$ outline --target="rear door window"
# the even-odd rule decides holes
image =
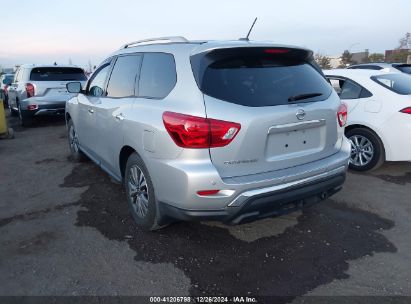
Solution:
[[[135,89],[137,77],[140,68],[141,60],[142,56],[137,54],[133,55],[122,56],[118,57],[113,68],[107,88],[107,96],[116,98],[132,96],[136,95]]]
[[[341,100],[352,99],[367,98],[372,96],[372,93],[368,91],[368,90],[357,83],[349,79],[343,78],[336,78],[328,77],[333,87],[339,96]]]
[[[382,86],[398,94],[403,95],[410,95],[411,93],[411,76],[404,74],[398,73],[400,74],[392,74],[380,75],[371,77],[372,81],[373,80]]]
[[[30,80],[35,81],[81,81],[88,80],[84,72],[81,68],[59,67],[38,67],[40,68],[35,68],[31,70],[30,76]]]
[[[228,102],[245,106],[257,107],[283,105],[295,102],[313,102],[327,99],[333,90],[323,76],[310,62],[312,57],[310,52],[304,50],[279,48],[280,49],[264,48],[235,48],[233,49],[220,49],[204,54],[198,54],[191,57],[192,68],[199,88],[206,95]]]
[[[165,98],[173,89],[177,80],[176,67],[173,55],[165,53],[145,53],[143,59],[140,76],[139,85],[139,96],[141,97],[159,99]]]

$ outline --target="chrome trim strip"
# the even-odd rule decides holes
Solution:
[[[316,120],[301,122],[287,124],[281,125],[276,125],[269,128],[268,133],[269,134],[273,134],[278,133],[295,131],[317,127],[323,126],[326,122],[324,118],[320,120]]]
[[[333,176],[333,175],[337,175],[346,171],[346,166],[342,166],[338,168],[331,171],[320,174],[295,181],[284,184],[277,185],[269,187],[246,191],[238,195],[232,202],[227,205],[230,207],[238,207],[242,205],[248,198],[266,193],[284,190],[290,188],[297,186],[302,185],[321,179]]]
[[[41,109],[37,111],[34,115],[40,115],[50,112],[65,111],[65,108],[58,108],[54,109]]]

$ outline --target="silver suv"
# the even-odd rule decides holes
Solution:
[[[69,94],[66,89],[66,84],[71,81],[80,81],[84,86],[87,78],[83,69],[72,65],[42,65],[26,64],[19,67],[16,72],[13,82],[8,88],[8,101],[12,114],[19,114],[20,123],[24,126],[30,125],[34,118],[43,115],[64,115],[65,111],[65,104],[67,100],[73,97],[73,94]]]
[[[92,76],[85,88],[74,82],[67,85],[68,92],[80,94],[67,102],[66,113],[70,149],[75,159],[82,160],[85,154],[99,165],[115,179],[123,182],[131,212],[137,224],[147,229],[156,229],[174,220],[220,220],[227,223],[234,224],[287,213],[318,202],[339,191],[344,183],[350,151],[350,144],[344,136],[344,127],[347,117],[347,110],[314,62],[311,51],[295,47],[247,41],[189,41],[181,37],[169,37],[135,42],[124,46],[104,61]]]

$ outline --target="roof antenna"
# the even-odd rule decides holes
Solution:
[[[256,17],[253,23],[252,24],[252,25],[249,31],[248,32],[247,36],[245,38],[241,38],[238,40],[245,41],[249,41],[249,36],[257,20],[257,17]]]

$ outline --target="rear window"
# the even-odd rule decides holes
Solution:
[[[165,53],[145,53],[143,59],[140,75],[139,84],[139,96],[144,98],[163,99],[173,90],[177,80],[176,67],[173,55]]]
[[[34,68],[31,72],[30,76],[30,80],[37,81],[81,81],[88,80],[84,72],[81,68],[73,68],[51,67],[42,67],[40,68]]]
[[[393,66],[399,70],[404,73],[411,74],[411,65],[409,64],[405,64],[401,65],[395,65]]]
[[[380,75],[371,77],[372,81],[373,80],[384,87],[399,94],[404,95],[410,95],[411,93],[411,76],[404,74],[399,74],[394,74]]]
[[[311,102],[325,100],[331,94],[332,89],[323,76],[311,62],[312,58],[311,52],[297,49],[275,48],[233,48],[215,50],[205,54],[198,54],[191,57],[191,61],[194,74],[198,86],[203,93],[212,97],[229,102],[245,106],[256,107],[282,105],[294,102]]]

